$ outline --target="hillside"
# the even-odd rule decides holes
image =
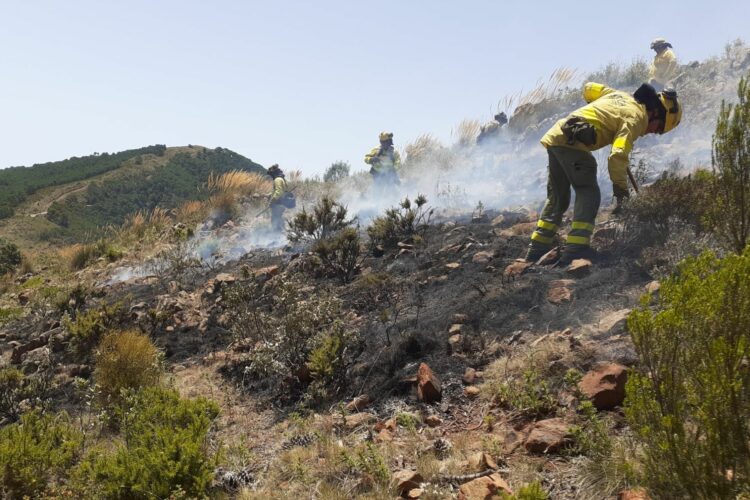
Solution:
[[[261,167],[227,149],[167,148],[162,155],[138,155],[92,177],[40,188],[15,207],[15,216],[0,222],[0,236],[20,244],[20,253],[0,240],[0,262],[10,270],[0,281],[0,493],[7,498],[96,498],[383,499],[388,498],[541,500],[556,499],[745,498],[750,492],[750,262],[749,231],[750,166],[731,163],[750,134],[750,89],[739,101],[746,120],[717,135],[716,146],[741,175],[691,168],[706,165],[722,97],[737,99],[737,84],[750,68],[748,48],[732,45],[724,56],[684,67],[685,125],[674,134],[644,139],[632,164],[642,184],[618,215],[613,214],[603,162],[603,203],[592,234],[593,257],[559,265],[557,247],[534,264],[520,260],[536,225],[546,175],[538,137],[544,127],[581,102],[580,89],[566,89],[521,108],[496,143],[480,147],[473,143],[475,126],[448,147],[425,135],[406,147],[400,186],[386,193],[372,191],[367,172],[328,182],[287,172],[298,206],[286,213],[286,234],[270,231],[265,198],[271,186]],[[642,66],[606,69],[596,79],[624,88],[638,80]],[[555,243],[574,227],[568,211]],[[710,85],[712,97],[699,100],[696,89]],[[44,248],[41,239],[76,242]]]
[[[0,222],[0,235],[28,246],[43,242],[71,242],[95,239],[106,226],[120,226],[126,217],[140,211],[149,213],[155,208],[172,209],[189,200],[205,200],[209,194],[203,187],[210,174],[218,175],[236,169],[252,172],[264,172],[261,166],[231,151],[221,148],[209,150],[200,146],[164,148],[154,150],[147,148],[109,155],[101,163],[102,155],[67,160],[28,168],[14,168],[13,173],[5,179],[11,191],[19,191],[34,178],[46,179],[44,188],[40,183],[29,195],[11,206],[16,214]],[[80,169],[81,164],[92,166],[87,169]],[[57,173],[49,177],[47,171]]]

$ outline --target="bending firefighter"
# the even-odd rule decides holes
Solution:
[[[663,90],[670,80],[674,79],[678,70],[676,57],[672,49],[672,45],[663,38],[657,38],[651,44],[651,49],[656,52],[649,73],[649,83],[658,91]]]
[[[381,189],[387,189],[400,184],[397,172],[401,164],[400,156],[393,146],[393,133],[389,132],[382,132],[379,134],[380,146],[372,149],[365,157],[364,162],[371,165],[370,173],[373,178],[373,183],[376,188]]]
[[[276,163],[267,169],[267,174],[273,178],[273,190],[270,196],[269,206],[271,213],[271,225],[274,232],[282,232],[284,228],[284,220],[283,215],[286,208],[294,208],[297,204],[293,193],[288,190],[288,186],[283,172]]]
[[[600,203],[600,192],[597,180],[597,163],[591,152],[611,144],[612,148],[608,161],[608,170],[619,209],[623,199],[629,196],[627,175],[630,152],[636,139],[651,132],[660,134],[671,131],[680,123],[682,108],[673,89],[657,94],[652,86],[644,84],[632,95],[594,83],[586,83],[583,94],[587,104],[556,123],[540,141],[547,150],[549,159],[548,170],[547,199],[526,255],[526,260],[535,262],[553,247],[554,236],[570,203],[570,189],[572,185],[576,196],[571,230],[568,235],[561,259],[562,264],[590,254],[590,241]]]

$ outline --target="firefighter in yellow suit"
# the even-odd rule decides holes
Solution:
[[[399,182],[398,171],[401,165],[401,161],[399,153],[395,149],[393,145],[393,132],[381,132],[379,135],[380,146],[372,149],[369,153],[365,155],[364,162],[371,165],[370,173],[373,178],[373,184],[377,191],[386,191],[401,183]]]
[[[649,72],[649,82],[657,91],[661,91],[667,86],[668,82],[676,76],[678,68],[676,56],[672,50],[672,45],[663,38],[657,38],[651,43],[651,47],[656,53]]]
[[[276,163],[267,169],[267,174],[273,178],[273,191],[271,192],[269,205],[271,213],[271,224],[273,232],[283,232],[284,226],[284,221],[283,214],[286,208],[283,203],[282,199],[287,190],[287,184],[284,173]]]
[[[583,96],[587,104],[556,123],[540,141],[547,150],[549,159],[548,170],[547,200],[537,224],[526,257],[526,261],[535,262],[553,247],[554,236],[570,203],[570,189],[572,185],[576,195],[572,225],[572,229],[568,234],[561,260],[563,264],[576,258],[590,256],[590,241],[600,203],[600,192],[597,180],[597,163],[591,152],[612,144],[608,162],[608,168],[618,206],[629,195],[627,171],[630,153],[636,139],[648,133],[663,133],[671,131],[681,122],[682,109],[673,90],[657,93],[651,85],[643,84],[633,95],[595,83],[587,83],[584,87]]]

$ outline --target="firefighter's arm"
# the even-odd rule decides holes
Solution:
[[[375,148],[365,155],[364,162],[367,164],[373,165],[379,161],[379,154],[380,148]]]
[[[393,158],[393,165],[395,170],[399,170],[401,166],[401,160],[400,155],[398,151],[394,151]]]
[[[628,190],[628,180],[627,171],[629,164],[629,156],[632,150],[633,144],[636,138],[634,128],[628,123],[624,123],[619,130],[613,142],[611,152],[608,161],[608,169],[613,188],[615,195],[627,196]]]
[[[583,97],[586,102],[590,103],[601,97],[614,92],[614,89],[608,87],[602,84],[597,83],[593,82],[589,82],[584,85],[583,92]]]

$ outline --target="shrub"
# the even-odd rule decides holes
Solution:
[[[342,161],[338,161],[331,164],[325,172],[323,178],[324,181],[327,182],[335,183],[349,176],[350,172],[350,166],[348,162]]]
[[[99,394],[106,400],[110,401],[119,399],[124,390],[133,389],[154,385],[158,382],[161,372],[159,351],[153,344],[148,336],[136,331],[112,332],[105,336],[99,345],[96,355],[96,366],[94,374]]]
[[[739,101],[735,106],[722,102],[712,143],[712,164],[715,174],[714,192],[715,196],[715,205],[712,211],[712,219],[718,230],[718,234],[724,239],[730,249],[738,253],[742,252],[750,240],[750,81],[742,77],[738,86],[738,95]]]
[[[352,278],[358,269],[361,263],[360,254],[360,239],[359,232],[354,228],[345,228],[332,237],[318,241],[313,247],[313,251],[320,259],[327,271],[334,276],[338,276],[344,283],[348,283]]]
[[[202,398],[191,400],[180,399],[176,391],[157,388],[145,388],[131,397],[129,407],[122,417],[123,442],[112,451],[96,450],[91,453],[79,464],[74,472],[74,483],[83,495],[116,499],[135,499],[168,498],[174,492],[197,497],[204,497],[213,477],[216,458],[209,453],[207,445],[207,434],[218,413],[217,404]]]
[[[90,309],[84,312],[78,312],[73,320],[69,315],[64,316],[63,321],[63,325],[71,335],[71,344],[74,350],[79,356],[86,357],[98,343],[106,331],[120,324],[122,312],[122,304],[118,302],[110,305],[103,303],[98,307]]]
[[[43,415],[38,412],[33,412],[22,416],[19,422],[0,429],[0,491],[4,498],[38,497],[53,480],[65,476],[82,450],[83,436],[70,424],[67,414],[63,413],[56,415]]]
[[[750,355],[750,247],[741,255],[731,254],[722,260],[707,252],[697,258],[688,259],[680,267],[676,276],[664,282],[660,290],[658,310],[649,310],[649,297],[643,297],[641,308],[630,315],[628,325],[642,367],[628,378],[626,413],[629,422],[643,446],[643,470],[647,472],[643,479],[657,497],[732,498],[745,490],[750,472],[750,431],[747,418],[750,413],[750,371],[747,366]]]
[[[0,418],[5,419],[12,422],[18,419],[22,412],[20,405],[22,401],[32,399],[39,396],[41,388],[36,380],[29,379],[20,371],[14,368],[2,368],[0,371]]]
[[[307,241],[318,242],[329,237],[350,226],[354,221],[347,218],[347,208],[325,195],[313,208],[312,212],[308,212],[304,206],[289,223],[287,236],[290,241],[294,242]]]
[[[350,472],[363,475],[369,475],[376,481],[382,485],[387,484],[390,478],[390,469],[385,459],[376,446],[371,443],[366,444],[350,451],[345,450],[341,452],[341,462]]]
[[[535,418],[545,417],[555,412],[557,408],[557,398],[547,382],[538,371],[530,368],[524,371],[520,376],[509,378],[495,387],[494,399],[497,404],[512,409],[522,415]]]
[[[14,243],[1,239],[0,240],[0,275],[14,272],[22,262],[22,257],[18,248]]]
[[[385,215],[374,219],[367,230],[372,246],[382,245],[386,247],[393,247],[399,242],[411,238],[416,240],[421,239],[429,225],[433,210],[426,207],[427,199],[422,195],[418,195],[413,204],[409,198],[405,198],[398,207],[387,209]]]
[[[308,357],[307,366],[314,377],[327,383],[337,380],[342,381],[344,372],[346,367],[346,352],[351,346],[353,339],[353,333],[347,330],[340,321],[335,321],[334,324],[320,335],[315,347],[311,350]]]
[[[503,500],[546,500],[550,497],[538,481],[534,481],[519,488],[515,494],[510,495],[506,493],[503,493]]]

